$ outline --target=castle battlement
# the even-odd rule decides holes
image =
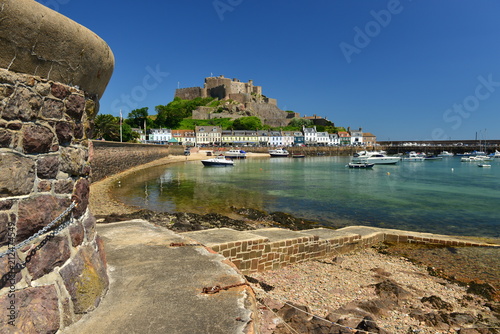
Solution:
[[[182,99],[193,99],[199,97],[210,97],[217,98],[221,100],[234,99],[238,101],[242,101],[249,100],[251,95],[262,96],[262,86],[254,86],[252,79],[247,82],[241,82],[239,79],[233,78],[234,79],[226,78],[222,75],[215,77],[209,77],[205,78],[204,87],[196,87],[180,88],[176,90],[175,97],[178,97]]]

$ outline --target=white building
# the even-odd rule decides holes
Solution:
[[[305,144],[316,144],[317,142],[317,133],[316,126],[315,126],[312,128],[306,128],[304,125],[303,128]]]
[[[358,130],[354,130],[350,131],[351,139],[351,145],[358,146],[362,146],[363,144],[363,133],[361,128]]]
[[[283,136],[281,132],[279,131],[271,131],[270,134],[269,138],[269,142],[270,146],[276,147],[279,146],[283,146]]]
[[[282,132],[283,140],[283,146],[293,146],[294,144],[295,139],[294,132],[290,131],[284,131]]]
[[[316,135],[316,143],[323,146],[327,146],[329,143],[329,136],[328,132],[317,132]]]
[[[340,145],[340,139],[338,135],[339,134],[334,133],[333,134],[329,134],[329,146],[336,146]]]
[[[164,144],[168,142],[172,137],[171,130],[169,129],[151,129],[150,132],[151,130],[149,137],[149,142]]]
[[[270,134],[268,131],[262,130],[258,130],[260,131],[257,131],[258,142],[260,146],[269,146],[270,144]]]
[[[217,126],[196,126],[196,143],[198,146],[203,145],[220,145],[222,141],[222,131],[221,127]]]

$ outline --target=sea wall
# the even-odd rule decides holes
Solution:
[[[148,163],[152,161],[166,157],[171,154],[174,155],[182,155],[184,151],[183,146],[177,145],[162,145],[142,144],[124,143],[100,141],[93,141],[94,153],[92,163],[92,183],[136,166]]]
[[[495,245],[441,235],[398,230],[377,228],[362,226],[351,226],[336,230],[321,228],[308,230],[294,231],[278,228],[268,228],[244,231],[238,231],[225,228],[182,233],[183,235],[197,241],[230,260],[243,274],[279,269],[288,265],[315,259],[333,258],[339,255],[369,247],[381,242],[423,244],[430,244],[451,247],[500,247],[499,245]]]
[[[98,111],[98,101],[108,82],[114,65],[114,59],[111,51],[104,41],[82,26],[32,0],[0,0],[0,125],[0,309],[0,333],[54,333],[76,321],[97,307],[108,289],[108,280],[103,243],[95,231],[95,220],[88,208],[91,169],[92,145],[88,139],[91,135],[93,120]]]

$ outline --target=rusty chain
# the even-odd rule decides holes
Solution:
[[[34,255],[47,243],[51,240],[64,229],[73,223],[73,214],[64,222],[60,224],[55,228],[56,224],[71,212],[74,208],[78,206],[78,204],[75,199],[69,207],[50,223],[32,236],[18,244],[9,248],[6,252],[0,253],[0,258],[10,254],[14,254],[16,250],[24,246],[44,234],[48,231],[53,228],[43,240],[35,247],[34,247],[26,257],[24,262],[10,266],[10,270],[0,278],[0,289],[6,286],[7,282],[17,275],[22,269],[26,268],[27,264],[31,261]]]

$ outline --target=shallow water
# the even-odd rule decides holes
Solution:
[[[500,159],[490,162],[492,168],[479,168],[476,163],[463,163],[456,157],[436,161],[414,162],[401,162],[396,165],[377,165],[371,170],[348,169],[344,166],[349,162],[349,157],[310,157],[303,159],[277,158],[261,158],[237,160],[234,167],[218,168],[205,167],[198,161],[194,161],[144,170],[121,180],[115,186],[113,194],[125,203],[158,211],[171,211],[204,213],[215,212],[229,215],[231,206],[255,208],[270,212],[281,211],[336,227],[356,224],[446,234],[492,237],[500,237],[500,212],[498,206],[500,199]]]

